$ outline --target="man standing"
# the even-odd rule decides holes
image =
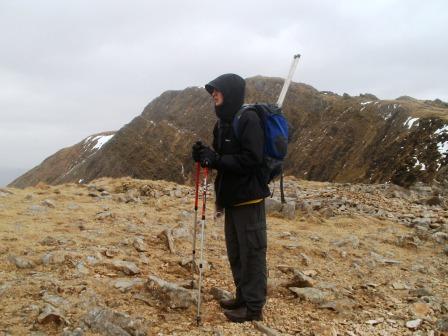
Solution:
[[[254,320],[262,320],[262,309],[266,301],[267,278],[266,255],[267,242],[264,198],[269,195],[269,189],[262,171],[264,148],[264,133],[263,126],[255,111],[249,110],[244,111],[238,121],[235,135],[233,121],[235,116],[243,104],[245,92],[245,80],[239,76],[234,74],[223,74],[207,84],[205,88],[212,97],[215,104],[215,110],[218,120],[213,131],[213,149],[198,143],[193,146],[193,159],[200,162],[202,166],[217,169],[217,176],[215,181],[216,205],[218,209],[225,208],[225,233],[227,252],[236,289],[235,299],[220,302],[221,307],[225,309],[225,315],[231,322],[242,322]]]

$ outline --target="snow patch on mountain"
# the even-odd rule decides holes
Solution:
[[[419,120],[419,118],[414,118],[410,117],[405,121],[404,126],[408,128],[408,129],[412,128],[413,124]]]
[[[90,136],[83,142],[85,143],[84,147],[91,147],[91,150],[98,150],[102,148],[115,134],[110,134],[112,135],[96,135]],[[93,147],[90,146],[94,145],[93,146]]]

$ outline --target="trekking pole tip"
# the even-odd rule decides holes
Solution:
[[[301,56],[301,54],[298,54],[294,55],[294,58],[300,58]]]

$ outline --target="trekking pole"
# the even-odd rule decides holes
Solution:
[[[281,108],[285,98],[287,92],[298,63],[299,59],[301,55],[297,54],[298,55],[294,55],[294,57],[288,74],[287,78],[286,78],[281,92],[277,102],[277,107]]]
[[[198,205],[199,184],[200,174],[200,162],[196,162],[195,188],[195,202],[194,209],[195,213],[194,218],[193,229],[192,262],[191,268],[192,278],[192,286],[194,289],[194,279],[195,267],[196,245],[197,227]]]
[[[205,214],[206,208],[207,188],[208,168],[204,168],[204,182],[202,200],[202,215],[201,219],[200,248],[199,272],[198,288],[197,309],[197,317],[196,315],[197,326],[199,326],[201,322],[201,292],[203,272],[204,271],[203,266],[204,261],[203,256],[205,228]]]

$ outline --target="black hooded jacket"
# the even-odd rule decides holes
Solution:
[[[238,122],[238,137],[235,136],[232,123],[234,117],[244,103],[245,87],[245,80],[236,74],[225,74],[208,83],[204,88],[211,94],[214,88],[223,93],[224,99],[223,105],[214,107],[218,119],[213,131],[213,148],[221,156],[217,165],[218,174],[215,181],[216,201],[219,206],[226,207],[249,201],[267,197],[270,193],[262,173],[261,168],[263,162],[264,134],[263,127],[259,118],[255,112],[249,110],[244,112]]]

